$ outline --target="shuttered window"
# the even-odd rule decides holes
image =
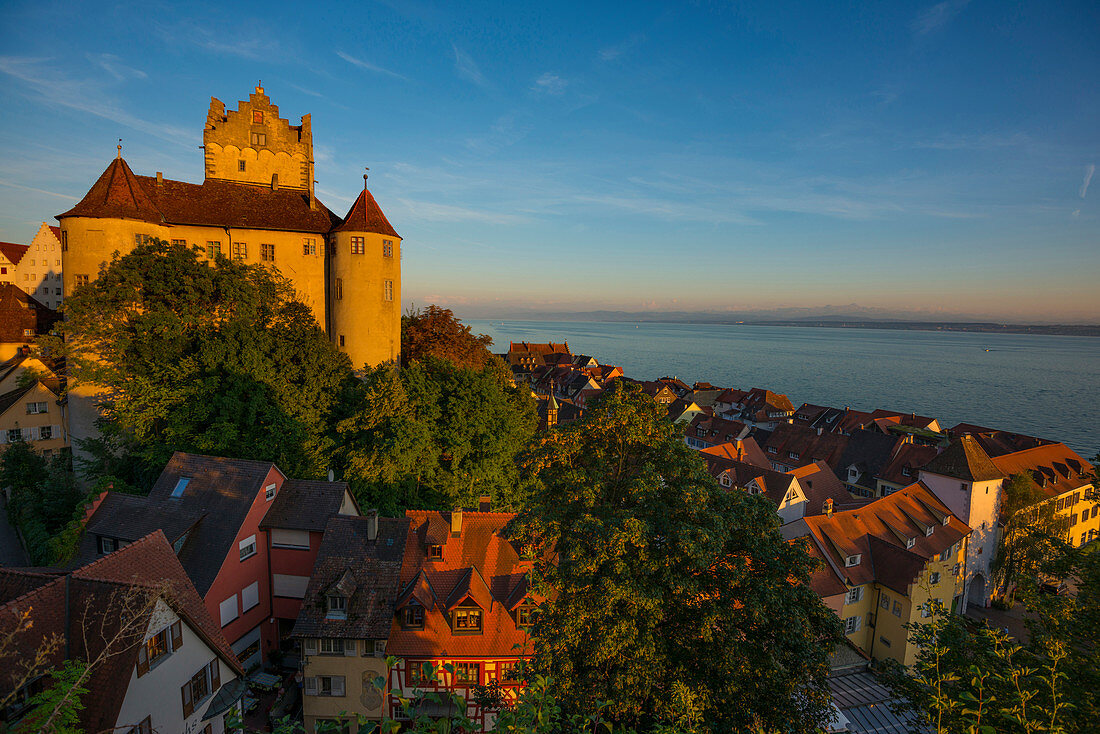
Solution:
[[[309,579],[309,576],[301,576],[278,574],[273,574],[273,594],[277,597],[297,598],[299,599],[304,598]]]
[[[246,612],[259,604],[259,582],[254,582],[243,589],[241,595],[242,612]]]

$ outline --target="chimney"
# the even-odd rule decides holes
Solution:
[[[163,173],[157,170],[156,175],[156,182],[159,187],[163,184]]]
[[[334,481],[334,470],[330,469],[329,469],[327,475],[329,483]]]
[[[271,190],[275,192],[278,188],[278,174],[273,172],[271,180]]]
[[[451,514],[451,530],[452,536],[457,536],[461,534],[462,527],[463,511],[462,507],[455,507]]]
[[[826,517],[831,518],[833,513],[833,498],[829,498],[825,500],[824,509],[824,513]]]
[[[367,520],[367,538],[369,541],[373,541],[377,540],[378,532],[378,509],[371,509],[366,511],[365,516]]]
[[[479,497],[479,511],[486,513],[491,511],[491,497],[488,495],[483,495]]]

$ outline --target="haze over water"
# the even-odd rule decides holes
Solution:
[[[945,428],[963,421],[1064,442],[1090,461],[1100,449],[1100,338],[1055,336],[833,328],[681,324],[506,321],[469,320],[475,332],[489,334],[494,340],[494,352],[506,352],[509,341],[568,341],[571,351],[594,356],[599,362],[620,365],[629,377],[648,380],[671,374],[687,382],[706,381],[722,387],[760,387],[787,394],[796,406],[804,402],[867,410],[882,408],[936,417]]]

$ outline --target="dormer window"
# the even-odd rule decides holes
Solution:
[[[523,628],[528,628],[532,626],[533,622],[532,620],[533,616],[534,607],[529,605],[525,605],[518,608],[517,613],[517,626]]]
[[[402,626],[408,629],[423,629],[424,625],[424,608],[416,604],[412,604],[403,609]]]
[[[794,459],[798,459],[799,457],[799,453],[794,451],[789,451],[788,454],[789,458]]]
[[[906,541],[906,548],[909,549],[914,547],[915,543],[915,538],[907,538]]]
[[[934,525],[930,525],[925,528],[925,536],[930,536],[933,534],[935,527]]]
[[[334,594],[327,597],[327,605],[326,618],[331,619],[347,619],[347,598],[341,595]]]
[[[848,555],[845,563],[846,567],[853,567],[859,565],[861,561],[861,554]]]
[[[909,477],[913,474],[910,467],[906,466],[902,468],[901,472],[902,476]]]
[[[453,614],[453,632],[456,634],[479,634],[482,630],[482,610],[478,608],[458,608]]]
[[[430,560],[440,560],[443,556],[443,545],[432,544],[427,547],[427,558]]]
[[[767,448],[767,452],[771,454],[775,454],[777,453],[777,449],[773,446],[768,446]]]
[[[725,487],[729,487],[732,485],[732,481],[727,473],[723,473],[720,477],[720,482],[721,486]]]

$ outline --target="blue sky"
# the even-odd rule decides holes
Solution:
[[[20,242],[82,195],[112,158],[117,137],[135,172],[201,182],[201,131],[211,95],[234,107],[259,80],[292,123],[312,112],[319,196],[342,215],[361,186],[362,166],[371,166],[371,189],[404,240],[403,278],[406,300],[447,305],[468,318],[579,310],[731,310],[838,307],[925,316],[964,314],[1000,319],[1100,321],[1100,190],[1091,179],[1100,157],[1100,6],[1094,2],[788,3],[429,3],[413,0],[332,5],[292,3],[4,3],[0,8],[0,94],[0,239]]]

